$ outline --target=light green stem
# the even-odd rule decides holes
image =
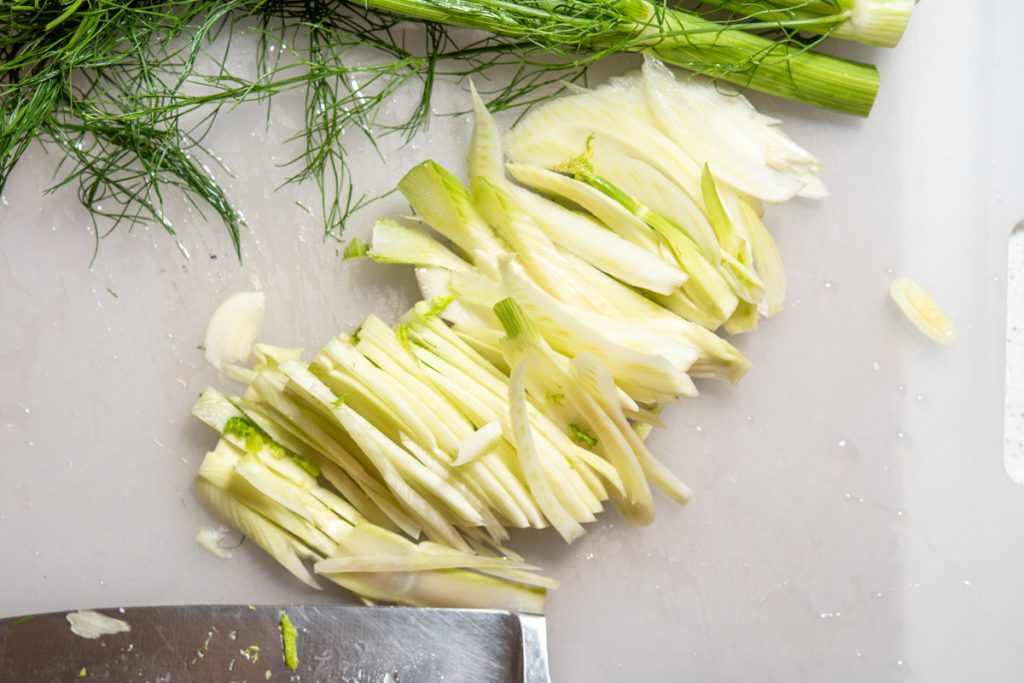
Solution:
[[[763,21],[789,21],[805,19],[820,19],[820,23],[811,23],[800,29],[810,32],[872,45],[890,47],[897,45],[904,33],[911,16],[917,0],[703,0],[706,4],[730,10]]]

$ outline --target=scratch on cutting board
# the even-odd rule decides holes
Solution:
[[[160,624],[156,624],[154,629],[169,651],[175,655],[181,663],[183,669],[185,669],[188,673],[189,669],[188,662],[184,656],[166,637]],[[189,680],[191,680],[191,675],[189,672]],[[171,674],[167,674],[168,678]]]

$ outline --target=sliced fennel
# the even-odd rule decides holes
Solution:
[[[625,239],[642,247],[651,253],[658,254],[660,241],[655,232],[640,219],[612,198],[592,187],[569,176],[540,167],[526,164],[511,163],[507,167],[511,175],[520,182],[542,193],[571,202],[586,210],[610,229]],[[559,163],[563,162],[568,156],[560,159]]]
[[[662,294],[670,294],[678,289],[687,279],[687,275],[674,264],[668,263],[657,255],[621,237],[594,219],[551,200],[518,187],[514,187],[509,191],[525,212],[559,245],[608,274],[630,285]]]
[[[372,236],[372,246],[367,255],[380,263],[393,263],[440,268],[451,270],[466,270],[471,266],[421,230],[405,226],[395,221],[381,218],[377,220],[374,226]]]
[[[600,146],[614,149],[618,155],[644,161],[665,174],[696,199],[699,195],[700,165],[658,128],[650,123],[650,116],[641,91],[634,87],[626,89],[615,88],[615,97],[607,97],[607,91],[585,91],[572,96],[554,99],[531,111],[506,137],[506,149],[511,160],[520,164],[531,164],[551,169],[580,152],[592,137]]]
[[[936,343],[943,345],[952,344],[956,339],[956,327],[950,318],[932,298],[913,281],[908,278],[900,277],[893,281],[890,287],[890,294],[892,299],[910,322],[923,334]]]
[[[601,304],[592,300],[588,292],[571,274],[571,268],[551,240],[521,208],[508,192],[478,176],[471,184],[473,195],[484,216],[512,248],[533,280],[546,291],[564,303],[595,308]]]
[[[501,438],[501,425],[497,421],[492,421],[483,426],[461,442],[459,448],[458,457],[452,464],[456,466],[464,465],[477,459],[483,454],[492,450]]]
[[[719,324],[729,318],[739,300],[730,288],[730,284],[723,276],[716,264],[709,261],[694,242],[679,225],[656,212],[606,179],[597,174],[589,159],[589,140],[587,153],[573,157],[558,167],[560,171],[592,187],[620,205],[627,211],[645,223],[665,240],[679,265],[690,276],[680,291],[688,296],[705,315]]]
[[[261,292],[240,292],[229,297],[220,304],[208,322],[203,343],[206,360],[217,370],[221,370],[224,365],[245,362],[252,351],[253,345],[261,330],[265,309],[265,295]]]
[[[370,525],[358,525],[347,530],[333,554],[315,565],[315,571],[323,574],[361,572],[420,571],[442,569],[502,569],[537,570],[534,566],[505,558],[480,555],[472,552],[459,551],[429,541],[414,543],[397,534]]]
[[[199,480],[195,485],[197,492],[211,510],[226,522],[243,533],[252,541],[275,559],[298,579],[315,589],[322,589],[304,566],[302,559],[309,556],[309,550],[300,550],[297,542],[282,529],[236,500],[224,491],[205,480]]]
[[[70,630],[77,636],[88,639],[96,639],[104,635],[111,635],[119,633],[130,632],[131,628],[129,624],[123,620],[108,616],[93,610],[80,610],[66,614],[66,619],[70,626]]]
[[[196,542],[208,553],[220,559],[230,559],[232,556],[230,549],[221,545],[221,541],[230,533],[230,530],[222,526],[216,528],[205,526],[199,529],[196,535]]]
[[[651,57],[640,72],[539,106],[505,138],[471,85],[475,120],[468,154],[468,185],[431,160],[414,167],[398,184],[416,215],[403,221],[377,220],[370,243],[352,242],[345,256],[413,266],[424,298],[393,327],[370,315],[355,332],[331,339],[306,364],[299,350],[256,344],[251,369],[226,361],[225,371],[248,386],[238,398],[204,391],[193,412],[221,436],[200,467],[196,488],[216,514],[252,539],[302,581],[316,585],[306,563],[312,561],[316,574],[354,592],[365,602],[541,611],[546,590],[557,585],[506,547],[510,528],[552,526],[568,542],[575,541],[610,499],[629,523],[652,523],[657,489],[681,504],[693,494],[645,445],[664,404],[698,393],[692,376],[738,381],[751,366],[747,358],[713,330],[748,332],[783,306],[786,283],[779,251],[762,219],[761,202],[824,195],[816,161],[740,97],[710,88],[704,80],[680,81]],[[929,301],[905,287],[898,291],[916,315],[929,320]]]
[[[665,294],[671,293],[685,281],[686,275],[649,252],[634,246],[585,216],[514,185],[506,179],[501,134],[495,121],[473,87],[474,129],[467,157],[474,197],[493,227],[500,228],[513,249],[525,258],[552,261],[557,278],[560,258],[553,254],[548,238],[569,247],[579,255],[617,277],[631,284]],[[561,289],[573,283],[563,278]],[[533,223],[544,227],[541,232]]]
[[[769,318],[778,314],[782,307],[786,291],[786,278],[781,257],[776,243],[750,202],[744,199],[739,204],[742,216],[747,229],[756,270],[764,285],[764,297],[758,305],[758,312],[763,316]]]
[[[755,112],[745,98],[705,79],[695,78],[679,83],[672,72],[655,58],[647,56],[644,61],[642,75],[633,79],[639,81],[655,125],[701,164],[713,164],[717,176],[741,192],[772,202],[781,202],[799,194],[816,195],[823,189],[818,182],[809,188],[808,182],[816,180],[817,162],[808,154],[791,143],[769,120]]]
[[[317,567],[317,571],[330,580],[352,589],[365,598],[410,604],[429,604],[506,609],[514,608],[537,612],[543,609],[544,587],[551,583],[539,577],[533,582],[513,574],[534,568],[521,562],[479,556],[468,548],[461,551],[447,546],[428,543],[415,544],[390,531],[365,522],[351,525],[338,518],[334,520],[338,530],[317,554],[310,551],[304,543],[279,524],[294,517],[324,525],[311,510],[301,508],[289,514],[283,512],[278,495],[257,499],[257,505],[271,516],[265,518],[236,498],[231,487],[224,484],[237,474],[246,475],[245,468],[256,462],[248,455],[233,459],[215,455],[222,450],[208,454],[197,489],[214,511],[245,533],[310,586],[317,586],[302,564],[303,559],[331,558],[335,566]],[[498,572],[509,571],[511,578],[494,577],[486,578],[465,571],[451,572],[450,567],[465,567]],[[225,477],[208,476],[216,470],[224,471]],[[395,576],[404,575],[406,580],[396,585]],[[445,570],[441,576],[435,576],[437,569]],[[491,591],[479,590],[484,585]],[[340,573],[352,574],[343,578]]]
[[[550,413],[558,416],[572,438],[586,443],[614,466],[623,484],[623,495],[615,499],[625,518],[633,523],[648,524],[654,520],[653,501],[641,468],[631,448],[616,425],[601,406],[572,377],[567,363],[556,355],[534,328],[522,308],[512,299],[506,299],[495,305],[495,311],[508,335],[505,344],[506,353],[514,373],[520,372],[531,394],[548,399]],[[552,402],[551,396],[559,396]]]
[[[420,218],[462,250],[464,255],[473,256],[478,250],[485,254],[494,254],[504,251],[504,247],[493,235],[490,229],[473,204],[472,199],[463,184],[449,172],[432,161],[425,161],[411,170],[399,183],[398,188],[410,203]]]
[[[694,395],[697,391],[686,373],[687,364],[675,365],[663,356],[636,350],[613,341],[603,332],[588,325],[524,278],[518,266],[512,260],[502,263],[504,292],[518,301],[555,349],[570,357],[583,352],[591,353],[599,358],[614,375],[619,386],[637,401],[650,403],[672,401],[682,395]]]

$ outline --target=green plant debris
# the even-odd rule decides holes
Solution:
[[[297,638],[297,631],[286,612],[282,611],[280,617],[280,626],[282,641],[284,662],[291,671],[296,671],[298,667]]]
[[[214,631],[209,631],[205,640],[202,645],[197,651],[197,657],[201,658],[205,657],[205,654],[209,651],[209,647],[211,642],[214,635]]]
[[[355,239],[351,240],[342,253],[342,260],[358,259],[366,256],[370,250],[370,245],[365,241],[356,237]]]
[[[572,441],[578,445],[588,449],[593,449],[598,443],[598,439],[587,430],[579,425],[573,424],[569,424],[569,435]]]

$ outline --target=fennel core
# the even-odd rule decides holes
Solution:
[[[0,3],[0,191],[33,141],[57,151],[62,159],[54,189],[70,184],[93,217],[113,224],[94,230],[96,242],[120,223],[156,222],[174,238],[176,229],[164,210],[165,196],[179,192],[204,215],[213,214],[226,226],[238,257],[245,220],[212,172],[221,162],[204,141],[222,108],[245,102],[271,102],[276,95],[297,90],[304,93],[304,120],[294,139],[300,143],[287,182],[312,182],[319,188],[325,235],[338,238],[349,215],[368,201],[353,188],[346,130],[374,145],[374,137],[392,131],[411,137],[428,119],[437,77],[462,78],[498,67],[511,74],[490,94],[493,109],[537,103],[543,91],[584,77],[586,67],[605,54],[650,51],[669,63],[783,97],[858,115],[868,114],[879,82],[874,67],[812,52],[821,36],[803,39],[796,32],[834,26],[823,33],[836,36],[870,2],[849,0],[807,0],[796,10],[710,21],[701,11],[669,8],[648,0],[523,0],[499,3],[488,0],[374,0],[353,4],[313,0],[228,0],[224,2],[166,0],[126,3],[109,0]],[[405,120],[381,126],[376,115],[391,95],[406,84],[419,88],[419,101]],[[234,35],[255,35],[254,74],[239,74],[229,67]],[[489,31],[485,39],[449,30],[445,25]],[[370,49],[375,56],[365,64],[351,58],[353,49]],[[805,17],[804,5],[827,6],[836,11]],[[409,19],[424,21],[423,31],[408,32],[398,25]],[[712,6],[765,4],[711,2]]]

